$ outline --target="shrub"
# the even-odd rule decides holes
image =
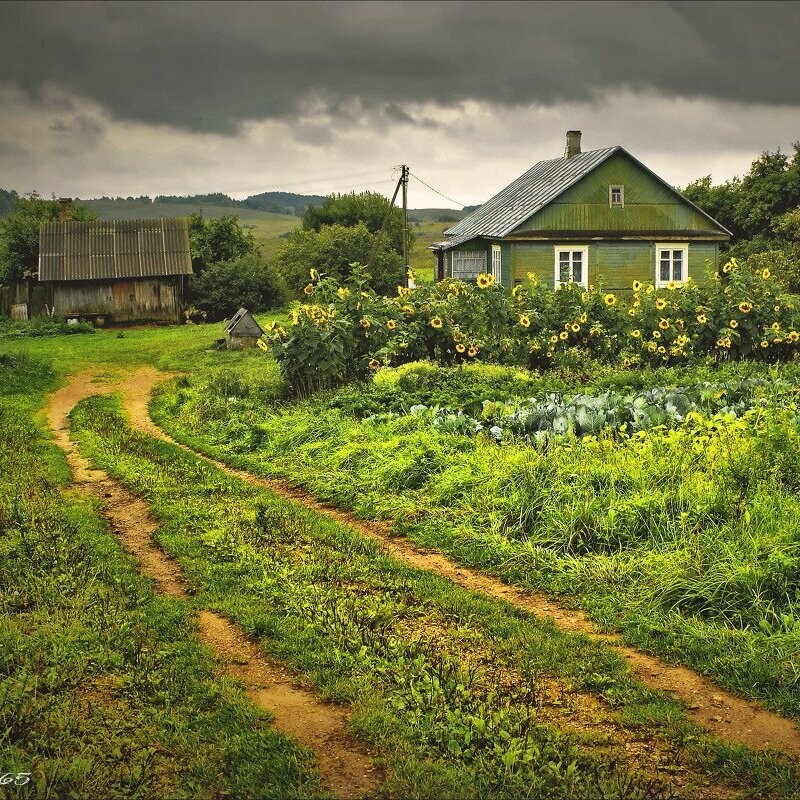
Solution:
[[[231,261],[224,261],[209,265],[203,272],[190,278],[190,290],[193,304],[207,312],[210,320],[222,319],[230,316],[243,306],[252,311],[264,310],[282,305],[287,299],[285,284],[271,266],[264,264],[259,254],[253,253]]]
[[[351,227],[335,224],[323,227],[319,230],[294,230],[279,247],[273,259],[274,267],[284,279],[290,291],[297,297],[303,297],[303,291],[309,280],[309,269],[330,276],[341,282],[347,282],[351,276],[351,264],[356,263],[366,264],[372,258],[367,284],[377,292],[383,294],[395,291],[398,284],[406,285],[402,258],[393,251],[389,243],[384,239],[375,244],[375,238],[363,223]]]

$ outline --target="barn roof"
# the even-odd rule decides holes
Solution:
[[[448,249],[477,237],[504,237],[571,187],[616,153],[622,153],[675,194],[713,223],[722,233],[731,233],[648,168],[620,146],[615,146],[581,153],[573,156],[540,161],[476,210],[445,232],[450,238],[438,246],[442,249]]]
[[[165,218],[153,220],[134,220],[45,222],[40,225],[39,248],[39,281],[61,281],[151,277],[177,275],[188,275],[192,273],[187,224],[183,218]]]

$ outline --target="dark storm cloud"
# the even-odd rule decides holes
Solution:
[[[800,106],[800,14],[796,3],[309,3],[60,3],[0,4],[0,80],[40,100],[59,90],[96,100],[116,118],[174,126],[195,131],[235,132],[243,121],[296,115],[303,101],[313,101],[340,116],[373,108],[395,119],[411,117],[404,104],[427,101],[448,105],[471,99],[523,105],[592,100],[613,89],[654,90],[663,94]]]

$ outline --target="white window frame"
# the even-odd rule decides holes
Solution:
[[[609,207],[619,206],[624,208],[624,185],[618,184],[609,185]],[[620,202],[613,202],[613,190],[618,189],[620,192]]]
[[[554,288],[559,288],[565,284],[560,281],[560,252],[567,251],[573,253],[579,251],[583,253],[582,258],[583,272],[582,279],[579,283],[584,289],[588,289],[589,249],[588,245],[575,245],[563,244],[554,246]],[[573,259],[571,255],[570,260],[570,274],[572,274],[572,263]]]
[[[451,278],[455,280],[469,280],[473,279],[482,273],[486,273],[486,268],[487,254],[485,250],[479,251],[455,251],[451,251],[450,270]],[[456,268],[457,261],[462,264],[470,264],[471,269],[463,269],[459,266],[457,275]]]
[[[502,284],[502,249],[500,245],[494,244],[491,247],[491,264],[492,274],[498,286]]]
[[[655,284],[657,288],[662,288],[666,287],[668,283],[673,282],[677,285],[684,285],[689,275],[689,244],[685,242],[683,243],[667,243],[656,243],[655,248]],[[674,272],[674,255],[670,252],[670,278],[666,280],[662,280],[661,275],[661,252],[664,250],[674,251],[678,250],[682,251],[682,256],[683,274],[681,280],[674,280],[673,276]]]

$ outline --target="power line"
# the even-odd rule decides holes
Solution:
[[[413,173],[410,173],[417,181],[421,183],[436,194],[447,200],[456,204],[463,207],[465,204],[462,203],[452,198],[447,196],[440,192]]]

